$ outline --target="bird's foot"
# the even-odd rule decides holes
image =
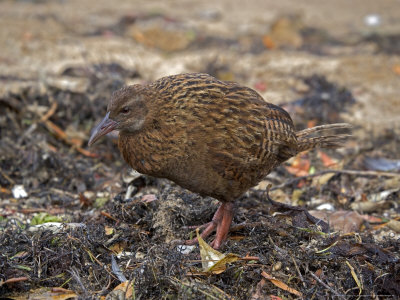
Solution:
[[[214,240],[210,245],[215,249],[217,249],[226,241],[228,232],[229,232],[230,226],[232,222],[234,214],[234,203],[230,202],[223,202],[220,206],[214,215],[212,221],[208,223],[195,227],[198,228],[205,228],[200,235],[204,240],[207,237],[216,229],[216,236]],[[198,242],[198,238],[194,238],[194,239],[186,241],[186,245],[192,245]]]
[[[195,229],[199,229],[199,230],[208,226],[214,222],[212,221],[201,225],[197,225],[183,226],[182,228],[187,230],[187,229],[191,230]]]

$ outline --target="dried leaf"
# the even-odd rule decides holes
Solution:
[[[307,128],[311,128],[317,126],[317,120],[313,119],[308,121],[307,122]],[[307,85],[306,87],[308,87]]]
[[[135,299],[133,294],[134,292],[134,283],[130,281],[125,281],[123,282],[114,288],[114,289],[111,293],[107,295],[107,299]],[[116,296],[116,298],[113,298],[113,296]]]
[[[11,194],[11,191],[9,189],[2,187],[0,187],[0,193]]]
[[[209,246],[201,237],[198,230],[196,230],[197,236],[199,242],[201,259],[202,259],[202,265],[203,271],[215,274],[219,274],[226,270],[226,264],[231,263],[238,260],[240,256],[230,253],[225,255]]]
[[[105,233],[106,235],[110,235],[114,233],[114,228],[106,225],[105,228]]]
[[[122,253],[126,247],[126,243],[122,242],[121,243],[117,243],[109,247],[109,249],[117,255]]]
[[[279,17],[272,23],[271,28],[269,34],[263,37],[263,44],[269,49],[279,48],[283,47],[298,48],[303,44],[303,40],[301,35],[299,32],[300,29],[298,20],[286,17]]]
[[[336,244],[331,246],[330,251],[333,254],[345,257],[350,257],[359,256],[368,257],[370,261],[381,263],[386,263],[396,261],[396,257],[394,253],[388,251],[375,244],[371,243],[350,243],[343,240],[339,240]]]
[[[299,297],[303,297],[302,293],[298,291],[295,289],[291,288],[286,284],[279,280],[273,277],[264,271],[262,271],[261,275],[265,278],[269,280],[276,286],[286,291]]]
[[[382,218],[374,216],[368,215],[362,215],[363,219],[369,223],[380,223],[384,222]]]
[[[393,230],[397,232],[398,233],[400,233],[400,221],[392,220],[390,220],[387,224],[388,227]]]
[[[194,39],[195,37],[194,33],[189,31],[187,32],[164,28],[160,26],[156,26],[149,28],[140,28],[134,25],[131,30],[129,30],[128,34],[133,36],[136,41],[149,47],[161,49],[161,50],[170,52],[182,50],[187,48]]]
[[[318,151],[318,154],[322,162],[325,167],[331,167],[336,166],[338,162],[334,159],[329,156],[324,152],[322,151]]]
[[[38,289],[29,291],[29,299],[42,300],[49,300],[47,299],[56,300],[76,299],[78,296],[77,294],[70,290],[63,289],[57,288],[40,288]]]
[[[344,233],[359,231],[361,226],[365,220],[361,215],[354,211],[337,211],[333,212],[323,211],[317,211],[313,210],[308,212],[315,217],[323,220],[328,223],[330,227],[331,227],[336,231],[341,231]]]
[[[334,173],[327,173],[320,176],[316,176],[318,177],[313,178],[313,185],[317,185],[322,186],[326,184],[334,175],[337,175]]]
[[[298,177],[302,176],[306,176],[309,175],[310,168],[311,164],[309,159],[305,158],[302,156],[298,156],[293,159],[291,164],[290,166],[286,166],[287,171],[292,174]]]
[[[350,205],[351,209],[358,211],[367,213],[368,212],[374,212],[379,211],[391,205],[387,202],[374,202],[368,201],[366,202],[355,202]]]
[[[267,296],[262,293],[262,290],[266,282],[266,281],[263,277],[258,283],[255,291],[252,295],[250,299],[251,300],[257,300],[264,299],[268,299]]]

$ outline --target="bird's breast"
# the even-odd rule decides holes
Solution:
[[[185,148],[185,144],[179,136],[172,136],[160,130],[153,130],[155,131],[143,132],[136,134],[120,134],[118,143],[120,151],[125,161],[134,169],[141,173],[157,177],[167,177],[171,170],[180,171],[175,169],[178,167],[188,154],[181,149]]]

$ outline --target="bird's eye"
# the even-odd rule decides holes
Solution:
[[[129,113],[130,110],[129,107],[125,107],[121,109],[121,113],[125,114]]]

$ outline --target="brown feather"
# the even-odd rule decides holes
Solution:
[[[193,73],[164,77],[148,85],[132,85],[115,92],[108,106],[106,116],[95,128],[89,140],[89,146],[111,130],[119,130],[119,148],[124,158],[131,167],[142,173],[157,177],[167,178],[192,191],[204,196],[212,196],[222,202],[210,223],[206,225],[201,235],[204,239],[216,229],[216,237],[212,244],[215,249],[219,248],[226,239],[234,214],[234,206],[233,201],[258,182],[278,165],[300,152],[318,147],[339,147],[346,138],[346,135],[319,135],[323,130],[348,128],[349,124],[334,124],[319,126],[296,132],[291,118],[287,112],[278,106],[265,102],[261,96],[253,90],[233,82],[223,82],[207,74]],[[196,243],[197,239],[193,239],[186,244]]]
[[[146,86],[138,85],[129,87],[115,94],[109,106],[110,116],[116,115],[118,111],[131,97],[138,97],[143,100],[141,109],[145,114],[142,127],[138,130],[120,128],[119,147],[125,160],[135,169],[142,173],[157,177],[167,178],[188,189],[204,196],[211,196],[223,201],[233,201],[251,187],[255,185],[274,168],[299,152],[317,147],[338,147],[343,141],[344,135],[330,136],[308,137],[311,133],[318,133],[322,130],[329,129],[345,128],[349,126],[334,124],[304,130],[296,133],[292,120],[288,113],[278,106],[265,102],[261,96],[253,90],[233,82],[224,82],[206,74],[193,73],[164,77]]]

